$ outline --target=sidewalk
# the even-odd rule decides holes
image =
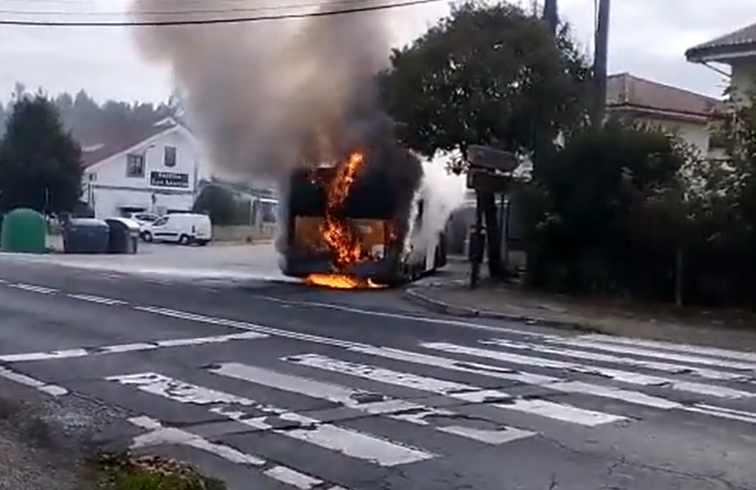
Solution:
[[[482,286],[475,290],[470,290],[465,278],[455,274],[454,278],[446,277],[407,289],[406,299],[441,313],[466,317],[489,318],[557,328],[569,329],[585,333],[602,333],[614,335],[712,346],[731,349],[756,351],[756,314],[742,311],[724,310],[679,309],[672,305],[642,304],[584,297],[570,297],[522,290],[513,286]]]

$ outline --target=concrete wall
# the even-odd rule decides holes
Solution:
[[[222,242],[242,242],[249,243],[257,241],[273,240],[276,232],[276,225],[269,226],[265,225],[263,226],[213,226],[213,241]]]
[[[101,189],[93,189],[92,205],[94,209],[96,218],[103,219],[120,215],[119,209],[124,206],[139,208],[159,214],[163,214],[169,211],[190,211],[194,201],[194,196],[190,192],[166,194],[162,193],[155,193],[147,189]]]

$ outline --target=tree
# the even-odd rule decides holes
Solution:
[[[397,122],[397,132],[400,140],[413,149],[429,157],[437,151],[462,150],[463,156],[470,144],[490,145],[508,151],[529,156],[534,162],[536,176],[540,157],[552,151],[555,138],[561,132],[568,132],[585,121],[589,72],[587,63],[570,39],[566,25],[554,36],[542,20],[528,15],[518,7],[503,3],[490,6],[474,3],[467,3],[455,8],[450,15],[409,46],[392,52],[391,68],[379,76],[388,111]],[[493,194],[483,194],[481,204],[485,213],[488,232],[489,266],[493,276],[500,274],[499,230]]]
[[[232,225],[247,224],[250,222],[244,223],[245,213],[243,213],[242,205],[238,202],[233,191],[219,185],[211,184],[204,187],[198,196],[193,206],[193,212],[207,214],[214,225]],[[246,203],[246,208],[249,209],[249,203]]]
[[[1,139],[3,135],[5,130],[5,124],[7,115],[6,114],[6,109],[2,103],[1,101],[0,104],[0,137]]]
[[[81,192],[81,180],[83,172],[80,146],[64,129],[57,111],[53,104],[41,94],[15,100],[7,123],[5,135],[0,143],[0,210],[5,211],[18,207],[28,207],[47,214],[57,214],[70,212],[78,202]]]

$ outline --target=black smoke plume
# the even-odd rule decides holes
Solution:
[[[282,205],[287,201],[287,179],[292,170],[303,165],[308,156],[330,160],[344,159],[354,150],[364,151],[366,164],[359,178],[368,179],[377,172],[387,175],[390,188],[378,198],[395,200],[400,217],[408,215],[411,199],[422,177],[422,168],[418,160],[397,145],[391,123],[379,102],[375,74],[387,65],[389,50],[385,12],[371,12],[311,17],[299,20],[283,20],[230,24],[136,27],[133,32],[136,42],[147,59],[170,67],[175,83],[185,93],[189,118],[199,133],[217,173],[244,181],[266,181],[278,186]],[[219,12],[224,4],[215,0],[133,0],[130,13],[138,21],[158,21],[240,15],[242,10],[263,15],[305,11],[281,0],[236,2],[226,13]],[[339,9],[339,0],[330,0],[320,4],[316,11],[326,13]],[[371,0],[354,0],[349,9],[376,5]],[[285,236],[280,236],[278,242],[285,243]],[[215,12],[198,14],[202,10]]]

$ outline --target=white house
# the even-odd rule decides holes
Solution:
[[[705,64],[714,63],[729,65],[731,77],[730,84],[736,101],[743,99],[747,92],[756,87],[756,23],[712,40],[698,45],[688,49],[685,54],[689,62]]]
[[[720,100],[676,87],[637,77],[627,73],[622,73],[609,76],[607,84],[607,112],[615,116],[625,117],[632,120],[646,123],[667,132],[676,134],[683,140],[695,147],[703,157],[714,157],[719,153],[710,143],[711,122],[723,105]]]
[[[93,208],[97,218],[105,218],[131,212],[148,211],[160,214],[191,209],[201,179],[210,177],[210,169],[198,140],[191,132],[170,117],[134,133],[117,135],[99,143],[82,148],[82,157],[85,167],[83,179],[83,200]]]

